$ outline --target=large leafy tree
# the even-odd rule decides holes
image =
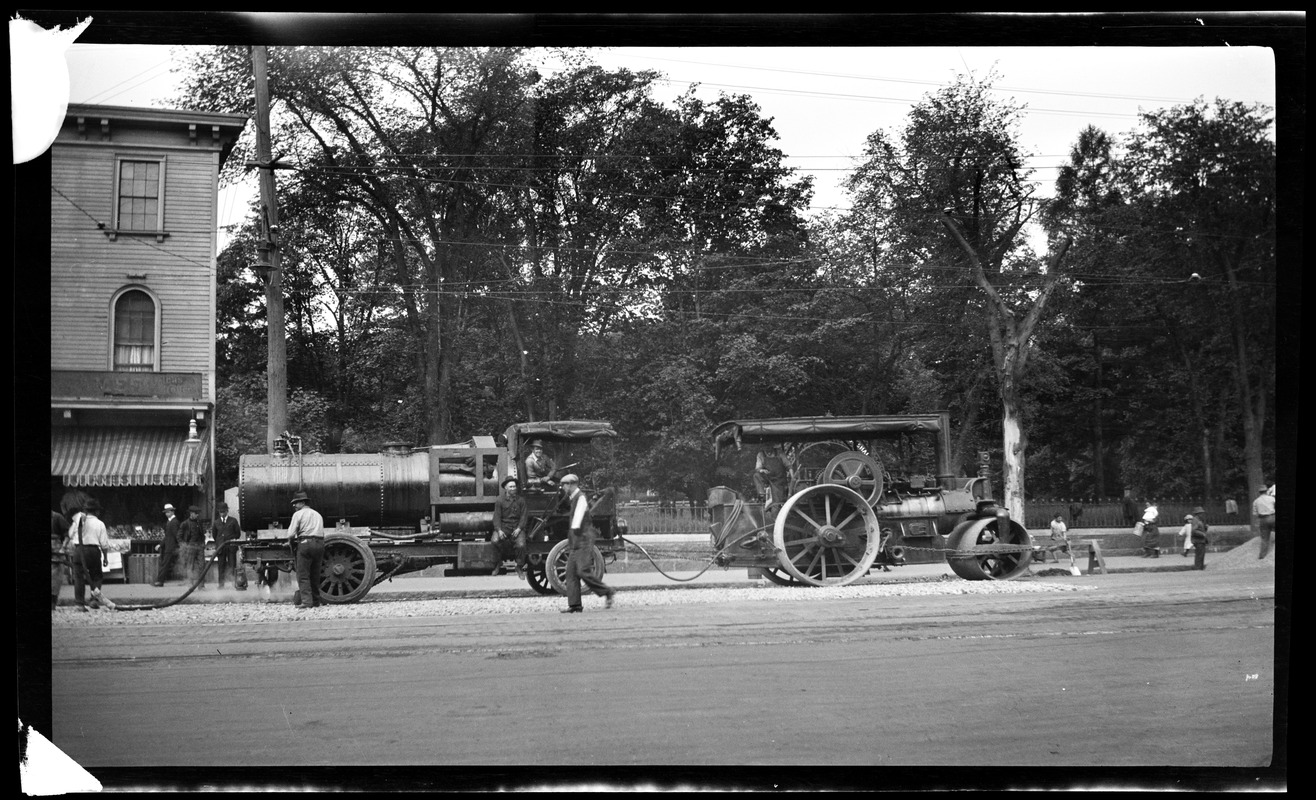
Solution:
[[[1202,101],[1144,114],[1130,137],[1120,176],[1130,211],[1128,257],[1163,284],[1156,310],[1176,334],[1170,339],[1194,396],[1189,405],[1204,420],[1209,408],[1233,407],[1237,412],[1249,497],[1266,484],[1267,453],[1274,445],[1267,423],[1272,412],[1275,387],[1276,285],[1275,230],[1275,153],[1270,110],[1264,106],[1219,100],[1210,105]],[[1211,375],[1221,373],[1222,366],[1233,394],[1232,403],[1214,402]],[[1210,452],[1212,442],[1207,438],[1199,451]]]
[[[274,140],[297,157],[307,181],[317,182],[330,201],[349,204],[368,217],[386,245],[380,253],[393,283],[401,289],[400,320],[415,342],[415,373],[427,419],[425,438],[434,443],[452,440],[451,391],[471,311],[467,293],[446,287],[472,285],[496,273],[486,243],[503,239],[498,197],[505,189],[509,169],[485,157],[517,152],[525,130],[528,89],[538,78],[519,50],[492,48],[301,48],[274,48],[271,53],[270,88],[278,112]],[[230,47],[223,58],[197,60],[184,90],[196,103],[248,107],[241,94],[248,80]]]
[[[894,137],[878,130],[867,139],[863,160],[847,184],[856,202],[872,215],[873,245],[887,263],[912,272],[933,287],[921,309],[938,320],[961,322],[962,328],[940,328],[958,342],[938,341],[939,349],[975,352],[973,342],[984,342],[991,361],[969,358],[959,380],[965,399],[981,382],[981,370],[989,368],[1001,405],[1003,478],[1007,506],[1016,518],[1023,519],[1025,460],[1027,441],[1023,384],[1035,346],[1037,327],[1060,279],[1059,267],[1068,243],[1063,240],[1043,264],[1029,250],[1021,234],[1037,213],[1034,188],[1015,129],[1021,108],[991,96],[994,73],[979,79],[964,75],[914,106],[903,129]]]

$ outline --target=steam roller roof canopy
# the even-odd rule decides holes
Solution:
[[[861,438],[875,435],[925,431],[940,432],[944,424],[944,414],[927,414],[874,416],[834,416],[779,418],[727,421],[715,427],[713,433],[714,442],[719,445],[739,441],[748,443],[817,438]]]

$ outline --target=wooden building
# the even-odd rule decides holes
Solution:
[[[187,505],[199,504],[208,518],[213,502],[218,175],[245,123],[245,116],[186,111],[70,104],[61,130],[51,149],[51,482],[53,507],[71,486],[83,489],[101,501],[109,525],[160,525],[162,504],[171,501],[185,518]]]

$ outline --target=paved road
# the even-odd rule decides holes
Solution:
[[[346,781],[375,773],[319,768],[412,765],[532,765],[483,773],[491,786],[571,780],[563,765],[693,765],[693,776],[727,775],[715,765],[736,765],[740,780],[764,774],[810,786],[883,786],[867,766],[1017,766],[1020,784],[1029,782],[1033,767],[1057,767],[1084,783],[1100,768],[1124,766],[1261,767],[1270,762],[1274,678],[1274,571],[1214,572],[1160,571],[1055,579],[1084,590],[991,595],[936,594],[808,601],[721,601],[716,587],[705,587],[709,601],[560,616],[555,610],[495,615],[322,619],[199,626],[139,625],[56,628],[52,664],[55,744],[94,773],[98,767],[142,767],[147,782],[156,768],[227,765],[229,769],[157,773],[216,786],[281,783],[288,779]],[[610,769],[601,774],[627,785],[629,773]]]

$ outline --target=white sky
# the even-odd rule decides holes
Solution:
[[[873,130],[898,131],[912,105],[965,71],[981,76],[994,67],[1000,76],[995,85],[999,93],[1027,106],[1020,129],[1021,142],[1036,157],[1029,163],[1042,183],[1040,195],[1049,196],[1057,168],[1065,163],[1081,129],[1090,124],[1117,135],[1135,128],[1138,112],[1216,98],[1275,106],[1275,68],[1271,50],[1257,47],[978,47],[785,47],[591,48],[601,66],[659,70],[668,77],[666,101],[698,81],[700,96],[711,100],[720,92],[751,95],[773,123],[788,165],[815,175],[814,211],[847,205],[838,185]],[[67,51],[71,101],[134,106],[161,106],[176,84],[171,70],[182,48],[170,46],[75,44]],[[250,188],[221,194],[221,224],[236,221],[254,190]]]

